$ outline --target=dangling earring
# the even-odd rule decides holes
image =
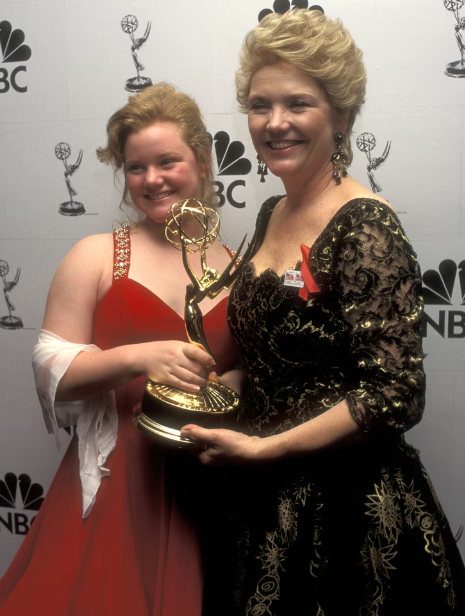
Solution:
[[[349,164],[347,153],[341,150],[344,137],[342,133],[338,131],[335,136],[335,140],[337,151],[332,155],[331,160],[333,164],[334,168],[333,172],[333,176],[336,182],[340,182],[341,178],[347,174],[347,168]]]
[[[265,175],[268,175],[268,172],[266,164],[261,159],[260,155],[257,155],[258,164],[258,168],[257,172],[261,177],[260,182],[263,183],[265,182]]]

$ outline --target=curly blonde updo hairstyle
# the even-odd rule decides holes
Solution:
[[[207,131],[198,105],[191,97],[179,91],[170,84],[162,82],[151,86],[139,93],[130,97],[127,104],[113,114],[108,121],[106,129],[107,135],[107,146],[97,149],[97,157],[101,162],[111,165],[116,172],[124,169],[124,155],[126,142],[130,134],[138,132],[157,123],[171,123],[177,126],[183,139],[193,153],[205,176],[201,181],[201,190],[200,199],[209,203],[213,203],[213,173],[211,157],[211,138]],[[123,201],[128,207],[133,205],[125,182]]]
[[[257,27],[247,35],[240,54],[240,67],[236,74],[237,99],[241,109],[246,114],[249,110],[249,96],[252,78],[257,71],[263,67],[279,63],[288,63],[299,68],[309,76],[317,80],[325,92],[331,106],[336,113],[349,119],[343,145],[351,163],[353,157],[350,141],[350,137],[356,117],[364,102],[366,90],[366,71],[363,61],[363,54],[339,19],[331,20],[318,10],[295,9],[282,15],[272,13],[266,16]]]

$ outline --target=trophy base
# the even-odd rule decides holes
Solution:
[[[81,215],[85,213],[85,209],[83,204],[79,202],[75,202],[67,201],[69,202],[64,202],[60,204],[59,209],[59,213],[66,216],[76,216]]]
[[[0,318],[0,327],[5,329],[14,330],[23,328],[23,323],[20,317],[14,316],[5,316]]]
[[[465,62],[460,60],[448,64],[444,73],[448,76],[456,78],[465,78]]]
[[[126,81],[125,90],[132,93],[139,92],[152,85],[151,79],[147,77],[134,77]]]
[[[238,411],[240,407],[240,399],[237,393],[231,389],[212,380],[196,394],[148,380],[145,387],[142,403],[133,410],[133,418],[134,424],[148,435],[179,446],[194,444],[191,439],[181,437],[180,429],[188,423],[194,423],[210,428],[224,427],[224,420],[233,417]]]

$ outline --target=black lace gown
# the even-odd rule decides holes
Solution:
[[[421,340],[423,306],[417,258],[394,211],[374,199],[354,199],[339,210],[311,248],[308,266],[320,292],[309,293],[307,300],[300,298],[297,289],[283,285],[283,277],[268,269],[257,276],[252,262],[243,269],[229,299],[228,320],[241,351],[248,376],[239,430],[266,438],[313,419],[345,398],[353,417],[365,434],[362,444],[347,446],[270,465],[228,470],[229,514],[231,525],[226,533],[235,546],[234,587],[228,589],[231,604],[222,606],[217,614],[335,616],[435,616],[465,614],[465,574],[460,555],[445,516],[417,451],[405,442],[402,435],[422,418],[425,386]],[[258,247],[263,239],[270,216],[280,197],[273,197],[264,203],[257,219]]]

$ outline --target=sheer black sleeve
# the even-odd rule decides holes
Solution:
[[[387,205],[367,199],[364,204],[347,215],[340,227],[332,262],[334,291],[340,307],[340,314],[347,327],[349,360],[347,366],[349,389],[346,399],[352,416],[365,432],[387,429],[391,432],[403,433],[421,420],[424,404],[425,378],[422,364],[423,356],[421,343],[423,306],[421,291],[421,278],[416,255],[396,215]]]

